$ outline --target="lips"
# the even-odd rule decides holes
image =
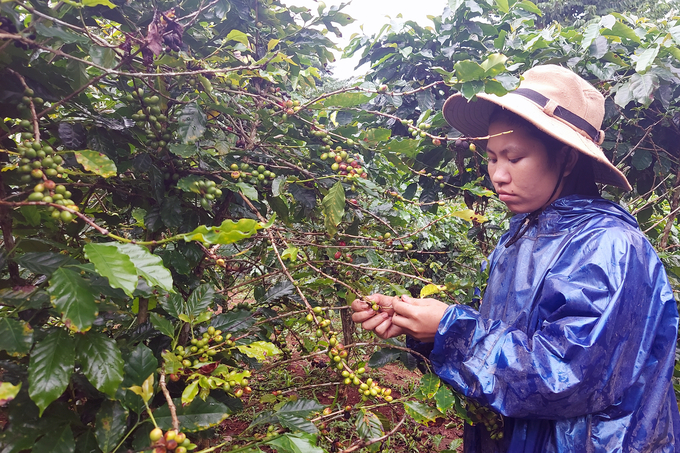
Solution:
[[[498,192],[498,196],[501,201],[505,202],[511,200],[515,197],[515,195],[510,193],[504,192]]]

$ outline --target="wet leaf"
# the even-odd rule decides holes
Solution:
[[[82,165],[85,170],[106,178],[112,177],[117,175],[117,168],[114,162],[105,155],[96,151],[85,150],[74,152],[77,162]]]

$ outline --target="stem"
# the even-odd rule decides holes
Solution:
[[[169,407],[172,420],[173,427],[175,431],[179,432],[179,423],[176,412],[176,408],[169,392],[166,386],[165,377],[166,375],[164,367],[160,370],[160,376],[159,383],[161,388]]]

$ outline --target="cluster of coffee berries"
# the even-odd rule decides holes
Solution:
[[[455,147],[459,148],[468,149],[473,152],[477,151],[476,150],[476,145],[473,143],[469,143],[468,141],[461,138],[457,138],[455,142]]]
[[[201,338],[192,338],[190,341],[190,346],[185,347],[179,344],[175,350],[175,354],[185,368],[202,365],[210,362],[217,353],[234,346],[234,342],[231,339],[233,334],[222,335],[222,331],[210,326],[205,333],[203,333]],[[229,350],[226,354],[230,354]]]
[[[72,193],[68,191],[64,185],[58,185],[53,181],[49,179],[35,185],[32,192],[27,199],[29,201],[52,203],[66,207],[74,211],[80,210],[71,199]],[[71,212],[57,209],[53,206],[47,206],[48,211],[52,212],[52,218],[60,220],[65,223],[70,223],[73,219],[73,215]]]
[[[501,440],[504,436],[504,421],[502,415],[485,406],[482,406],[472,400],[466,400],[466,407],[467,415],[474,424],[484,424],[492,440]]]
[[[428,135],[426,131],[431,128],[431,124],[427,123],[422,123],[418,126],[414,126],[412,120],[402,120],[401,123],[406,127],[407,127],[412,137],[417,137],[424,138]]]
[[[330,159],[334,162],[331,165],[331,170],[348,180],[359,177],[366,179],[368,176],[367,172],[362,167],[360,156],[356,154],[352,156],[339,145],[334,151],[326,152],[322,153],[319,159],[324,160]]]
[[[366,371],[364,367],[360,367],[354,372],[344,369],[340,370],[340,375],[344,378],[343,381],[345,385],[353,385],[357,387],[364,401],[371,397],[380,399],[384,399],[388,403],[393,401],[392,392],[390,388],[381,387],[371,378],[361,379]],[[334,353],[334,349],[338,349],[337,345],[336,348],[331,349],[330,356]]]
[[[314,124],[311,129],[310,134],[315,137],[319,138],[323,144],[317,149],[322,152],[326,152],[330,151],[334,141],[328,132],[322,126],[318,124],[317,120],[314,120]]]
[[[352,253],[348,252],[344,253],[343,252],[342,250],[337,250],[334,254],[334,259],[338,260],[342,260],[347,262],[350,263],[354,260],[353,259]],[[346,244],[343,240],[338,242],[338,247],[342,248],[346,246]]]
[[[253,170],[250,165],[246,163],[236,164],[238,163],[233,163],[230,167],[231,171],[231,178],[242,182],[246,181],[252,185],[257,186],[267,186],[271,185],[271,181],[276,178],[277,175],[272,171],[268,170],[264,165],[259,165]]]
[[[19,111],[23,118],[30,118],[31,112],[30,105],[33,104],[36,110],[39,110],[45,101],[39,97],[35,97],[34,89],[26,88],[20,101],[17,105],[17,110]],[[28,129],[31,125],[30,121],[26,120],[26,123],[22,122],[22,127]]]
[[[21,175],[21,181],[27,183],[33,180],[41,180],[47,177],[57,177],[63,173],[65,169],[61,166],[63,159],[60,155],[56,154],[53,148],[45,141],[40,142],[27,139],[20,143],[17,147],[17,151],[20,157],[17,170]]]
[[[279,103],[279,105],[283,110],[282,117],[281,115],[282,121],[287,121],[289,115],[293,115],[300,111],[301,107],[300,106],[300,101],[288,99]]]
[[[217,187],[215,181],[211,180],[198,180],[193,183],[192,191],[198,193],[201,197],[200,201],[200,205],[205,209],[209,209],[212,201],[222,196],[222,191]]]
[[[168,124],[168,119],[162,110],[160,97],[156,95],[147,95],[144,89],[140,87],[127,94],[125,99],[130,105],[134,104],[140,107],[138,111],[134,114],[131,117],[138,127],[145,129],[146,137],[148,141],[148,146],[153,149],[164,148],[172,138],[172,135],[167,128]]]
[[[161,428],[156,427],[150,432],[149,437],[153,449],[153,453],[164,453],[168,451],[173,451],[176,453],[185,453],[194,449],[198,446],[192,443],[186,436],[184,433],[173,430],[169,430],[164,433]]]

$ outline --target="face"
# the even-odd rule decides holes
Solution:
[[[513,213],[529,213],[545,206],[558,197],[561,187],[557,190],[553,199],[549,199],[559,178],[560,167],[559,163],[551,162],[548,156],[548,152],[542,142],[532,136],[525,127],[512,126],[505,121],[497,121],[490,124],[489,129],[489,136],[512,130],[509,134],[495,136],[489,139],[487,147],[488,167],[490,178],[499,197]]]

